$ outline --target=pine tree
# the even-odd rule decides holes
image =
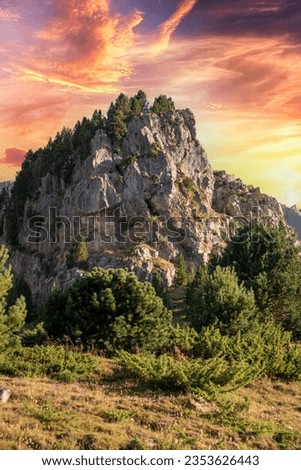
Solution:
[[[187,284],[188,280],[188,276],[186,264],[185,260],[183,256],[184,255],[180,255],[176,263],[176,269],[175,284],[178,286],[184,286]]]
[[[210,274],[206,267],[201,268],[197,274],[194,282],[189,286],[187,299],[188,309],[188,313],[192,326],[198,330],[202,327],[217,323],[220,328],[225,334],[239,331],[246,331],[250,326],[253,320],[257,319],[257,311],[253,292],[248,290],[241,284],[239,284],[237,277],[233,269],[228,267],[224,268],[217,266],[215,270]]]
[[[142,111],[143,108],[147,101],[147,97],[144,91],[140,90],[139,90],[137,94],[133,97],[130,100],[130,109],[131,107],[130,115],[131,117],[138,116],[139,116]]]
[[[159,115],[163,114],[167,112],[173,111],[175,110],[175,106],[173,101],[172,98],[167,98],[167,96],[165,95],[160,95],[159,97],[155,98],[154,103],[152,108],[153,112]]]
[[[241,228],[225,250],[219,262],[223,266],[233,266],[238,278],[239,282],[243,282],[246,287],[253,290],[258,308],[264,318],[272,316],[279,323],[293,332],[296,337],[301,337],[301,263],[299,251],[287,237],[284,226],[274,227],[257,223],[250,227]]]
[[[157,296],[158,296],[162,299],[165,306],[169,308],[170,304],[166,290],[165,291],[162,275],[160,272],[155,272],[152,277],[152,285],[155,291]]]
[[[11,269],[6,267],[6,263],[8,259],[8,253],[6,248],[0,245],[0,352],[7,351],[8,348],[15,346],[18,341],[17,334],[24,325],[26,314],[26,309],[25,300],[22,296],[17,299],[13,305],[9,306],[8,307],[7,300],[8,293],[12,286],[12,276]]]
[[[110,137],[114,141],[120,142],[126,134],[127,130],[126,120],[130,115],[131,111],[130,100],[125,94],[121,93],[116,100],[114,104],[111,103],[107,116],[107,132]]]
[[[164,294],[164,289],[162,277],[160,273],[156,272],[153,275],[152,280],[152,284],[154,288],[156,293],[159,297],[163,298]]]
[[[74,148],[79,154],[82,159],[83,159],[89,156],[91,152],[90,146],[91,140],[94,136],[97,129],[103,129],[105,125],[105,121],[100,110],[95,110],[93,114],[91,119],[84,117],[81,122],[79,120],[76,124],[73,130],[73,144]]]
[[[75,243],[72,247],[70,251],[67,255],[66,260],[67,267],[70,269],[74,267],[77,267],[81,269],[86,269],[88,266],[88,256],[89,256],[86,243],[85,240],[81,239],[81,240]]]

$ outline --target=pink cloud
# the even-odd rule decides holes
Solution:
[[[9,9],[4,9],[0,7],[0,21],[18,21],[20,18],[18,14],[16,12],[8,10]]]
[[[12,147],[10,148],[6,148],[4,152],[4,154],[0,160],[0,163],[6,165],[19,167],[22,163],[26,154],[26,150],[17,148],[16,147]]]

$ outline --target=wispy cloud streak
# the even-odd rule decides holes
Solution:
[[[158,38],[155,42],[152,47],[152,52],[157,53],[162,52],[166,50],[169,44],[171,38],[174,33],[181,22],[192,10],[197,3],[198,0],[181,0],[176,10],[173,15],[168,18],[160,27],[158,33]]]

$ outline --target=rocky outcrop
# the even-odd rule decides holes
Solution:
[[[255,188],[250,185],[246,185],[238,178],[232,175],[228,175],[225,171],[216,171],[214,173],[215,181],[212,205],[215,211],[224,213],[231,217],[256,217],[268,220],[272,223],[278,223],[279,219],[283,218],[283,209],[280,203],[274,198],[261,193],[259,188]]]
[[[10,194],[14,183],[10,181],[6,181],[4,182],[0,182],[0,195],[4,192]]]
[[[250,217],[256,207],[257,214],[269,217],[274,224],[283,219],[283,209],[276,200],[260,193],[260,190],[244,185],[240,180],[221,172],[213,172],[204,150],[196,138],[195,121],[190,109],[167,113],[161,116],[147,112],[131,119],[127,127],[127,133],[120,145],[115,146],[103,131],[98,130],[91,142],[91,154],[84,159],[76,158],[67,184],[62,178],[49,173],[40,181],[40,185],[33,197],[27,199],[18,238],[19,248],[12,250],[11,260],[15,274],[24,278],[31,288],[34,300],[38,303],[43,303],[52,288],[67,289],[82,272],[79,268],[68,266],[68,255],[73,245],[84,239],[89,253],[88,266],[125,267],[134,271],[142,280],[150,280],[154,271],[161,271],[167,285],[172,284],[175,273],[175,261],[180,253],[184,256],[188,264],[197,265],[206,262],[212,250],[219,250],[224,246],[236,225],[237,219]],[[2,203],[2,241],[7,243]]]
[[[210,217],[214,185],[214,176],[204,151],[196,138],[194,117],[188,109],[159,116],[153,113],[145,113],[129,121],[127,133],[120,146],[116,147],[103,131],[98,130],[91,143],[91,154],[84,160],[77,158],[67,186],[60,178],[49,173],[43,178],[36,194],[26,201],[21,228],[18,239],[20,248],[13,250],[11,260],[15,274],[23,277],[30,286],[35,300],[42,302],[54,285],[59,289],[68,287],[81,272],[78,268],[67,269],[66,258],[73,244],[82,238],[86,240],[89,256],[89,266],[126,267],[136,272],[141,279],[151,279],[153,271],[160,270],[167,284],[171,284],[175,274],[174,261],[181,252],[189,260],[198,264],[204,262],[212,249],[213,241],[204,229],[202,220],[198,223],[198,217]]]

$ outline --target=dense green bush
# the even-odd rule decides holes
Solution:
[[[127,371],[131,375],[147,385],[156,388],[167,390],[187,392],[191,391],[205,393],[211,396],[216,396],[219,392],[221,387],[227,385],[232,389],[236,388],[250,382],[258,375],[256,370],[254,370],[246,363],[242,361],[230,364],[222,357],[206,359],[176,359],[172,356],[165,354],[158,357],[152,354],[138,356],[123,351],[118,354],[118,358],[119,362]]]
[[[255,301],[253,292],[246,289],[243,285],[238,282],[234,269],[217,266],[211,274],[206,267],[201,267],[191,284],[188,288],[186,301],[188,306],[187,314],[192,326],[199,331],[201,327],[217,322],[220,328],[226,333],[236,332],[238,330],[243,331],[249,329],[249,324],[257,315]]]
[[[176,325],[172,330],[171,334],[171,338],[169,351],[176,354],[184,355],[188,357],[192,356],[195,348],[198,341],[198,334],[195,329],[187,325],[182,326]]]
[[[45,327],[49,335],[56,337],[69,336],[73,342],[79,339],[86,344],[94,339],[98,347],[109,349],[124,349],[131,350],[138,349],[156,351],[163,349],[170,343],[171,325],[171,313],[165,308],[161,298],[157,296],[151,284],[140,282],[134,274],[122,269],[108,269],[94,268],[92,271],[76,282],[74,286],[65,294],[54,293],[50,298],[45,307]]]
[[[30,347],[38,345],[40,346],[44,344],[48,341],[48,336],[43,323],[36,323],[32,324],[32,323],[28,325],[21,331],[20,338],[22,346],[26,347]]]
[[[39,346],[37,345],[33,347],[24,347],[12,350],[4,354],[0,355],[0,373],[10,376],[25,376],[29,377],[44,376],[57,380],[68,382],[78,379],[87,379],[100,372],[100,361],[97,357],[87,353],[73,351],[67,349],[62,346]]]

